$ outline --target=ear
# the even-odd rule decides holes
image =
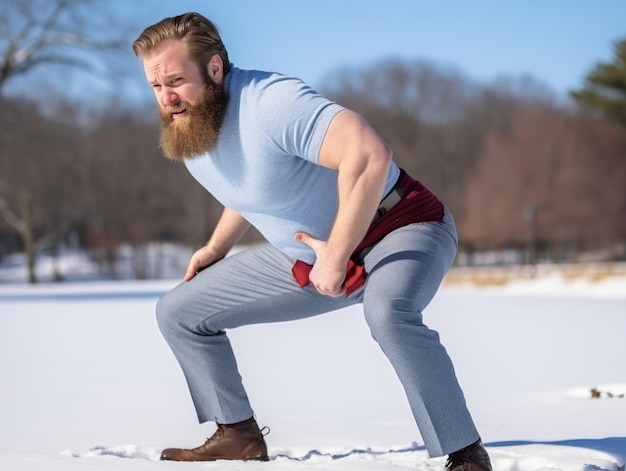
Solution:
[[[222,85],[224,77],[224,65],[222,59],[218,54],[214,54],[207,65],[207,72],[211,80],[217,85]]]

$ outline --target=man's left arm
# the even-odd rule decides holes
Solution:
[[[365,235],[381,200],[388,174],[392,153],[391,149],[369,125],[363,118],[350,110],[343,110],[336,115],[331,122],[324,138],[319,155],[319,164],[338,171],[338,191],[339,203],[336,218],[327,241],[321,241],[303,233],[296,233],[297,240],[311,247],[316,252],[316,260],[309,276],[310,281],[320,293],[331,296],[342,296],[345,292],[344,282],[348,260],[356,247]]]

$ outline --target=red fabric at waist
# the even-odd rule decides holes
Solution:
[[[358,255],[365,249],[374,245],[392,231],[408,224],[426,222],[443,222],[444,216],[444,204],[422,184],[402,170],[399,179],[394,188],[401,188],[405,190],[403,198],[381,217],[372,224],[363,239],[355,249],[348,263],[345,283],[347,297],[364,285],[367,274]],[[312,266],[298,259],[292,268],[292,273],[297,283],[302,287],[310,283],[309,276]]]

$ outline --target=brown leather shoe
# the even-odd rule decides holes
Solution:
[[[229,425],[218,424],[216,432],[199,447],[191,449],[182,449],[172,448],[163,450],[159,459],[177,461],[201,461],[236,460],[269,461],[266,443],[264,439],[264,434],[259,428],[254,418],[242,422]]]
[[[489,457],[486,451],[482,445],[480,438],[478,441],[456,452],[450,454],[446,463],[446,469],[449,471],[492,471],[492,469]]]

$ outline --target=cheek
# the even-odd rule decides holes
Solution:
[[[183,90],[183,94],[180,95],[180,99],[187,102],[192,103],[196,103],[201,98],[203,94],[204,88],[203,86],[197,86],[193,85]]]

